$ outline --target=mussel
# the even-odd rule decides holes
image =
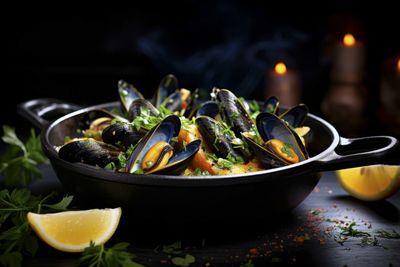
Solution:
[[[284,166],[302,161],[309,158],[304,146],[295,132],[282,120],[274,114],[268,112],[264,112],[257,115],[256,122],[257,129],[260,135],[262,144],[256,142],[246,133],[242,134],[252,148],[258,158],[266,168]]]
[[[118,83],[118,88],[120,99],[120,101],[122,105],[123,111],[128,112],[132,102],[137,99],[144,99],[143,95],[131,84],[121,79]]]
[[[254,123],[249,114],[243,106],[235,95],[230,91],[226,89],[220,89],[216,91],[216,100],[220,106],[221,113],[224,119],[232,129],[238,137],[243,132],[247,132],[253,127]]]
[[[126,167],[126,171],[132,173],[153,173],[172,174],[179,175],[185,170],[194,156],[200,148],[200,143],[197,141],[189,144],[180,151],[176,152],[173,151],[173,139],[177,138],[180,130],[181,124],[179,117],[175,115],[170,115],[150,130],[139,142],[128,159]]]
[[[142,111],[145,110],[149,112],[149,115],[153,116],[157,116],[161,113],[147,100],[138,98],[140,99],[136,99],[133,101],[131,103],[128,110],[128,117],[130,121],[135,120],[133,119],[139,116],[140,116]]]
[[[282,119],[288,123],[291,127],[296,128],[302,126],[307,116],[308,112],[308,108],[305,104],[300,104],[288,110],[279,116]]]
[[[264,112],[268,112],[274,114],[278,114],[279,112],[279,101],[277,97],[273,96],[271,96],[263,103],[262,107],[262,111]]]
[[[95,166],[104,167],[108,164],[112,162],[116,162],[117,158],[121,151],[112,146],[96,140],[91,138],[80,138],[78,139],[74,139],[61,147],[58,153],[60,158],[67,161],[72,162],[80,162]]]
[[[196,118],[195,122],[200,133],[203,138],[208,145],[211,150],[218,156],[222,158],[232,157],[238,162],[242,161],[243,163],[243,158],[241,154],[238,150],[234,148],[232,143],[234,138],[233,133],[229,134],[227,130],[220,122],[213,119],[207,116],[200,116]]]
[[[256,122],[257,128],[260,134],[264,141],[273,140],[271,139],[276,139],[280,140],[285,143],[291,145],[301,161],[306,159],[309,156],[304,154],[305,150],[301,142],[299,143],[295,133],[278,117],[270,113],[260,113],[257,117]]]
[[[178,81],[176,77],[172,74],[168,74],[161,80],[157,90],[154,96],[154,104],[156,108],[159,108],[166,98],[173,93],[179,89],[178,85]]]
[[[121,122],[117,122],[110,125],[102,131],[102,136],[101,134],[102,139],[105,143],[109,144],[125,149],[129,147],[130,145],[134,145],[145,135],[147,131],[143,129],[138,130],[133,128],[129,124]]]

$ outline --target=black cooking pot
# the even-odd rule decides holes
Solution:
[[[393,153],[399,143],[395,138],[387,136],[378,136],[350,139],[340,137],[334,127],[319,117],[309,114],[304,124],[312,128],[306,144],[311,158],[296,164],[252,173],[236,175],[192,177],[159,175],[137,175],[113,172],[85,164],[68,162],[59,158],[54,146],[63,144],[65,136],[75,137],[84,113],[94,109],[119,107],[118,101],[81,109],[77,106],[52,99],[35,99],[19,105],[19,113],[42,129],[41,140],[44,152],[48,157],[56,173],[66,190],[96,207],[103,205],[111,207],[122,206],[125,214],[132,214],[144,222],[171,223],[191,221],[203,222],[236,221],[240,220],[269,219],[294,208],[306,198],[317,184],[320,177],[320,172],[364,165],[387,163],[393,158]],[[66,114],[51,123],[47,118]]]

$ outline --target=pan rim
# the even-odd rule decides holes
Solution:
[[[290,175],[299,175],[305,173],[316,173],[313,169],[314,163],[330,155],[338,145],[340,141],[340,137],[336,129],[329,123],[323,119],[309,112],[308,117],[318,122],[327,128],[332,140],[330,145],[320,153],[304,161],[294,164],[286,166],[265,170],[240,174],[196,176],[178,176],[153,174],[147,175],[120,173],[109,171],[102,168],[81,163],[72,163],[61,159],[53,146],[49,140],[49,135],[52,129],[64,121],[70,118],[91,110],[114,107],[119,103],[115,101],[83,108],[65,115],[57,119],[42,129],[41,140],[44,151],[51,161],[61,165],[65,168],[84,175],[94,179],[101,179],[109,182],[144,185],[159,186],[212,186],[232,184],[240,184],[257,182],[272,180],[279,177]]]

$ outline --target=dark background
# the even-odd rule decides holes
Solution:
[[[198,87],[210,88],[214,86],[230,88],[237,94],[250,98],[262,99],[266,72],[279,60],[284,60],[290,69],[297,69],[302,77],[303,102],[307,104],[312,112],[325,117],[321,110],[321,102],[329,89],[330,47],[349,31],[366,43],[367,59],[365,82],[368,104],[364,114],[369,123],[349,134],[386,133],[396,132],[392,126],[383,125],[378,115],[380,109],[379,88],[383,63],[388,58],[397,55],[400,51],[397,8],[381,2],[371,8],[342,1],[326,3],[320,8],[303,6],[299,7],[286,3],[276,6],[267,1],[256,4],[249,4],[245,1],[187,1],[182,3],[165,3],[147,2],[133,8],[123,6],[101,7],[62,6],[58,7],[11,7],[3,10],[2,22],[3,48],[1,52],[4,66],[1,103],[1,122],[21,127],[29,125],[16,113],[16,104],[30,99],[44,97],[58,98],[85,106],[117,100],[117,80],[124,79],[134,84],[146,96],[152,95],[160,80],[165,74],[172,73],[178,77],[181,86],[191,89]],[[341,131],[342,125],[336,125]]]

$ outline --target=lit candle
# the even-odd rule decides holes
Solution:
[[[365,57],[365,51],[363,43],[355,38],[352,34],[348,33],[344,35],[344,36],[341,42],[335,46],[333,53],[332,64],[332,68],[331,77],[333,82],[358,83],[363,80]]]
[[[271,96],[276,96],[279,100],[281,105],[290,107],[296,105],[300,102],[301,98],[300,83],[300,78],[297,72],[293,69],[289,70],[286,65],[282,62],[278,62],[272,71],[268,71],[267,76],[267,83],[265,93],[265,99]]]

